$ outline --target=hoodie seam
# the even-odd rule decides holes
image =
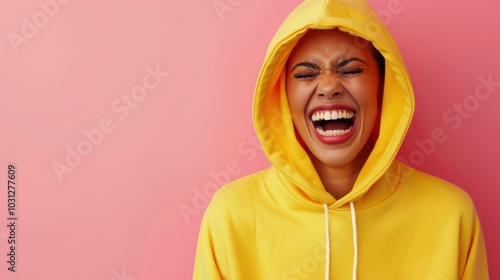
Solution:
[[[319,207],[317,208],[309,204],[298,198],[288,189],[287,184],[283,181],[287,179],[286,178],[282,178],[283,175],[282,175],[280,170],[275,167],[276,168],[276,172],[282,186],[285,190],[285,191],[292,199],[293,200],[300,204],[309,208],[313,210],[321,210],[321,205],[322,207],[323,203],[317,202],[311,202],[315,204],[318,203]],[[291,187],[296,187],[292,181],[289,181]]]
[[[286,183],[283,181],[287,179],[282,177],[282,173],[276,166],[272,166],[278,170],[275,170],[282,186],[287,194],[292,197],[292,199],[300,204],[305,206],[313,210],[321,210],[322,205],[327,202],[311,202],[320,206],[317,208],[296,197],[288,188]],[[355,208],[358,213],[359,212],[370,209],[370,208],[375,207],[389,199],[390,199],[399,186],[401,181],[401,165],[399,161],[393,160],[397,165],[398,171],[398,175],[397,182],[391,183],[395,185],[391,192],[384,198],[366,207]],[[329,204],[328,208],[332,211],[346,212],[350,211],[348,208],[344,209],[337,207],[331,209]],[[368,189],[373,188],[377,181],[382,179],[383,175],[386,173],[389,168],[386,168],[384,172],[382,172],[382,176],[369,186]],[[346,204],[342,204],[342,207],[346,207],[350,201],[356,202],[354,200],[346,201]],[[290,179],[289,181],[291,187],[296,187],[293,182]]]

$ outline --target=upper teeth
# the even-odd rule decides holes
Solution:
[[[318,111],[314,113],[310,118],[314,121],[319,121],[324,120],[328,121],[329,120],[346,119],[350,119],[354,117],[354,113],[350,111],[342,110],[337,110],[335,111]]]

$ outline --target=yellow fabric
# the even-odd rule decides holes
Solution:
[[[200,230],[193,279],[253,279],[258,280],[297,279],[325,279],[325,219],[323,202],[329,205],[330,279],[352,279],[354,246],[349,202],[353,201],[356,208],[358,244],[358,279],[488,279],[486,254],[479,221],[471,199],[464,191],[449,183],[405,166],[395,158],[410,124],[414,108],[414,95],[410,79],[397,45],[376,14],[366,2],[359,0],[306,0],[288,16],[271,42],[256,85],[253,107],[253,118],[258,138],[273,167],[223,186],[214,196],[204,215]],[[372,42],[385,59],[385,76],[380,135],[351,192],[337,200],[325,190],[307,154],[296,139],[285,91],[285,64],[291,51],[299,39],[308,29],[327,29],[336,28]]]

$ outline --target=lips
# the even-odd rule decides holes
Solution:
[[[320,140],[326,144],[339,144],[348,140],[353,135],[356,124],[356,112],[352,109],[344,105],[334,104],[330,105],[324,105],[314,108],[311,112],[309,118],[314,128],[315,133]]]

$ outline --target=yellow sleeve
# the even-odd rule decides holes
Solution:
[[[466,235],[469,240],[469,246],[464,246],[463,251],[461,254],[466,256],[464,270],[461,279],[464,280],[488,280],[489,278],[487,259],[487,257],[484,240],[478,216],[474,208],[473,215],[473,220],[470,229],[471,233]]]
[[[193,280],[221,280],[223,279],[218,267],[216,253],[216,248],[219,249],[222,244],[216,245],[217,241],[221,236],[217,233],[217,220],[214,216],[213,210],[209,205],[204,214],[200,228],[196,252],[194,267]]]

